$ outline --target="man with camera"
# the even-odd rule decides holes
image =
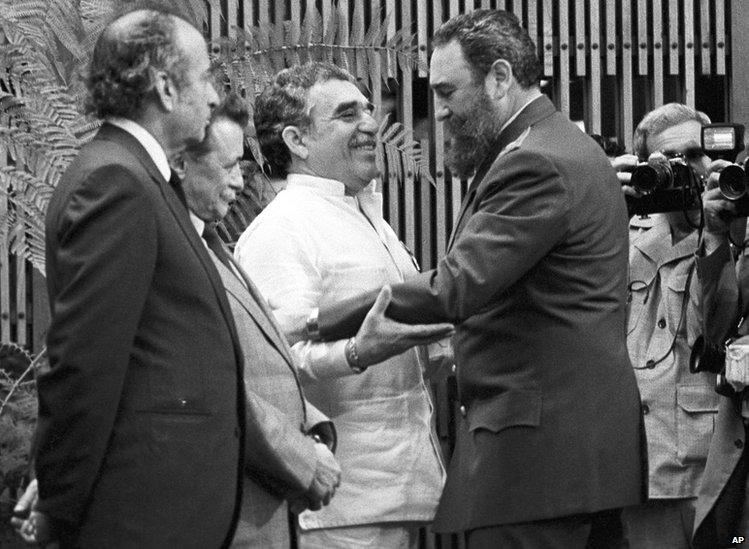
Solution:
[[[710,158],[702,151],[702,127],[710,123],[706,115],[684,105],[671,103],[649,112],[636,128],[634,136],[634,155],[623,155],[614,160],[631,211],[651,213],[642,217],[633,217],[630,223],[630,275],[628,289],[628,348],[641,393],[648,446],[649,472],[649,500],[642,505],[625,509],[623,519],[626,534],[631,548],[690,547],[697,493],[704,470],[720,397],[715,391],[715,374],[708,371],[690,373],[690,354],[700,334],[709,345],[721,342],[732,320],[730,307],[720,307],[721,272],[733,263],[726,242],[725,206],[715,189],[702,195],[702,186],[711,168]]]
[[[723,369],[721,392],[726,398],[720,399],[714,434],[711,441],[703,478],[697,498],[694,524],[693,549],[704,549],[732,546],[749,533],[749,503],[747,499],[747,474],[749,470],[749,457],[746,448],[749,405],[746,388],[747,370],[746,351],[735,338],[748,335],[749,327],[745,321],[749,299],[749,257],[745,251],[746,221],[746,195],[739,199],[732,195],[730,186],[725,181],[732,172],[742,176],[745,185],[747,181],[746,174],[739,174],[736,165],[724,160],[718,160],[711,165],[711,172],[704,198],[706,219],[721,229],[722,236],[717,243],[717,255],[730,258],[721,265],[722,270],[714,286],[704,289],[706,297],[710,291],[715,297],[715,309],[721,313],[705,320],[724,324],[730,320],[730,324],[724,327],[724,336],[718,349],[723,351],[713,370]],[[733,250],[736,261],[735,266],[729,250]],[[729,228],[733,239],[729,242]],[[727,350],[722,347],[729,342]]]

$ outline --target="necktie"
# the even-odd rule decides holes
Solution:
[[[187,204],[185,194],[183,189],[181,185],[181,181],[177,174],[172,169],[169,180],[169,184],[173,189],[182,204],[187,208]]]
[[[221,241],[221,240],[213,225],[206,223],[202,236],[210,250],[213,251],[220,261],[230,270],[232,270],[231,261],[227,252]]]

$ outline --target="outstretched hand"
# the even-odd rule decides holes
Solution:
[[[379,293],[375,302],[365,318],[356,336],[356,343],[360,366],[368,366],[382,362],[391,357],[402,353],[414,346],[429,344],[450,336],[454,333],[454,326],[448,323],[428,324],[405,324],[397,322],[387,317],[385,313],[392,297],[392,292],[390,286],[384,286]]]

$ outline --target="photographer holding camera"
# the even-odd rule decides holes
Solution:
[[[630,271],[628,305],[628,348],[640,390],[648,447],[649,471],[649,499],[644,505],[625,509],[623,515],[625,534],[632,548],[690,547],[696,498],[705,465],[720,397],[714,390],[715,375],[709,372],[689,373],[690,350],[701,333],[709,341],[720,342],[733,318],[717,319],[727,308],[718,306],[720,276],[732,260],[725,242],[725,224],[717,213],[719,198],[706,196],[703,231],[699,231],[703,214],[700,207],[702,183],[710,171],[710,160],[701,149],[701,128],[710,122],[706,115],[684,105],[672,103],[658,108],[646,115],[634,132],[634,155],[623,155],[613,160],[631,211],[643,207],[652,214],[645,218],[632,218],[630,240]]]
[[[749,504],[746,499],[749,494],[746,486],[749,463],[746,446],[747,438],[746,432],[749,415],[749,392],[745,391],[746,369],[725,367],[722,391],[726,398],[721,398],[706,465],[696,504],[693,544],[694,549],[734,546],[733,538],[746,536],[749,531]],[[715,309],[721,313],[706,320],[719,324],[728,319],[734,320],[732,325],[722,326],[724,342],[728,337],[745,336],[749,331],[746,320],[749,301],[749,256],[742,245],[738,251],[736,265],[732,262],[728,235],[730,226],[733,242],[738,242],[737,233],[743,240],[746,230],[746,209],[739,200],[726,199],[726,176],[737,167],[726,160],[716,160],[711,166],[711,173],[704,196],[706,223],[711,223],[723,235],[717,244],[716,256],[730,258],[723,263],[717,285],[704,290],[714,295]],[[736,363],[729,356],[728,365]]]

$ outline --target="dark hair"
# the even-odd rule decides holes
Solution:
[[[686,105],[678,103],[667,103],[647,113],[635,129],[633,137],[633,153],[643,160],[647,159],[651,153],[656,152],[649,149],[648,138],[660,133],[669,128],[690,121],[698,121],[702,126],[710,124],[709,116]]]
[[[221,119],[227,120],[235,123],[244,129],[249,122],[249,111],[246,103],[239,94],[233,92],[228,94],[218,106],[212,111],[211,116],[210,125]],[[188,146],[184,153],[190,154],[194,159],[205,155],[211,151],[210,142],[212,138],[212,133],[209,127],[203,140],[197,143]]]
[[[483,79],[488,73],[496,59],[505,59],[512,67],[514,76],[522,87],[527,88],[539,83],[542,72],[542,67],[537,55],[535,43],[521,26],[516,16],[509,12],[499,10],[479,9],[468,13],[459,15],[448,20],[436,31],[432,41],[434,49],[455,40],[459,43],[466,59],[472,68],[476,79]]]
[[[185,61],[183,53],[176,42],[175,31],[179,18],[175,14],[153,9],[139,9],[120,16],[107,25],[97,40],[91,59],[86,85],[89,93],[87,109],[98,117],[121,116],[132,118],[140,112],[143,103],[155,86],[154,69],[166,71],[174,80],[178,88],[185,84]]]
[[[347,71],[329,62],[310,62],[280,71],[271,82],[256,99],[254,109],[254,124],[261,151],[273,175],[279,177],[286,177],[291,161],[291,153],[282,138],[282,131],[288,126],[296,126],[302,129],[308,128],[311,122],[308,101],[309,90],[317,83],[335,79],[355,83],[354,77]]]

